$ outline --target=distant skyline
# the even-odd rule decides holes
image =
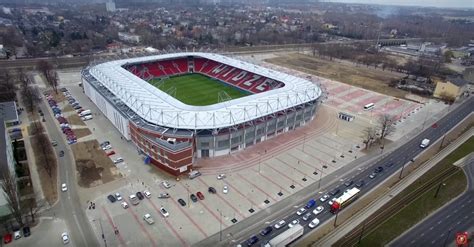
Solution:
[[[474,0],[420,0],[416,1],[410,0],[389,0],[391,1],[383,0],[323,0],[321,1],[330,2],[355,3],[373,4],[390,5],[416,6],[438,7],[445,8],[474,8]]]

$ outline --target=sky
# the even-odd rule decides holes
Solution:
[[[419,0],[415,1],[411,0],[325,0],[323,1],[332,2],[357,3],[377,4],[392,5],[409,5],[437,7],[462,8],[474,8],[474,0]]]

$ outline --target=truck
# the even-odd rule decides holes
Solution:
[[[273,238],[267,243],[266,242],[265,247],[284,247],[286,246],[297,239],[302,236],[304,232],[304,228],[302,225],[298,224],[285,231]]]
[[[421,148],[426,148],[428,145],[429,147],[430,141],[431,140],[424,138],[426,139],[423,139],[420,145]]]
[[[85,110],[80,113],[79,116],[82,117],[89,115],[91,115],[91,110],[89,109],[87,110]]]

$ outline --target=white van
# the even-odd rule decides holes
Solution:
[[[90,110],[85,110],[80,113],[79,116],[82,117],[89,115],[91,115],[91,110],[89,109]]]
[[[81,117],[82,122],[83,121],[85,121],[93,119],[94,118],[90,115],[85,115],[87,116]]]

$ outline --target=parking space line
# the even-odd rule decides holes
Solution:
[[[295,181],[293,182],[295,183],[301,187],[305,187],[302,185],[294,179],[292,179],[285,174],[281,172],[273,167],[269,165],[265,166],[270,168],[279,174],[291,181]]]
[[[139,225],[142,230],[142,231],[147,238],[152,242],[153,246],[157,246],[154,240],[143,224],[139,219],[135,212],[132,209],[132,207],[134,207],[131,203],[124,199],[123,200],[129,205],[128,210],[132,215],[135,219],[136,221]]]
[[[333,168],[335,167],[333,166],[328,162],[324,161],[317,157],[310,154],[310,153],[303,151],[301,151],[305,154],[312,157],[317,160],[319,160],[322,166],[325,165],[329,166]],[[313,148],[315,147],[309,146],[312,148],[318,151],[320,150]]]
[[[281,162],[285,164],[291,168],[292,168],[296,171],[300,173],[302,175],[304,176],[302,177],[306,177],[306,174],[300,170],[296,168],[296,167],[289,164],[283,160],[279,158],[276,157],[274,158]],[[315,180],[309,176],[307,177],[311,179],[312,179]]]
[[[229,183],[226,184],[230,187],[244,198],[248,200],[252,205],[255,205],[261,209],[265,208],[263,207],[258,205],[260,204],[256,203],[247,196],[244,196],[237,188],[233,186]]]
[[[317,169],[319,171],[321,170],[317,168],[312,166],[308,163],[302,159],[297,158],[297,157],[289,152],[286,152],[288,153],[284,153],[292,157],[298,161],[300,161],[300,163],[302,163],[308,167],[310,167],[312,169]]]
[[[253,172],[258,173],[260,174],[259,175],[263,177],[267,180],[275,185],[279,188],[287,193],[291,193],[283,187],[277,183],[273,181],[273,180],[268,177],[262,174],[264,173],[262,172],[259,173],[258,171],[254,170],[252,170]]]
[[[274,200],[275,201],[277,201],[277,199],[258,187],[258,186],[247,179],[239,173],[237,173],[237,177],[238,176],[244,180],[258,190],[264,194],[268,197]]]
[[[170,198],[176,206],[191,222],[207,239],[208,236],[204,231],[190,216],[186,211],[182,209],[182,206],[177,203],[177,199],[170,197]]]
[[[221,220],[221,218],[214,213],[204,202],[203,200],[199,200],[199,201],[209,213],[211,213],[216,220],[222,224],[226,226],[230,226],[229,225],[225,223],[225,222]],[[187,190],[189,194],[193,194],[189,189],[187,186],[184,186],[180,183],[179,183],[181,186]]]
[[[189,246],[181,236],[176,230],[173,226],[168,220],[167,218],[164,218],[164,220],[168,227],[172,231],[175,236],[182,244],[182,246]],[[149,201],[154,209],[155,209],[159,216],[161,213],[159,209],[153,202],[151,199],[146,200]]]
[[[115,229],[116,227],[113,222],[112,218],[109,213],[104,206],[102,206],[102,210],[105,214],[108,220],[108,221],[113,228]],[[122,236],[119,231],[119,233],[115,235],[119,237],[118,238],[122,246],[126,246],[126,244]],[[118,227],[117,228],[118,230]]]
[[[245,217],[241,212],[225,199],[219,194],[217,193],[214,195],[216,195],[221,199],[230,207],[239,214],[242,218],[243,220]],[[210,186],[201,179],[203,178],[198,177],[197,179],[207,187],[209,188]]]

